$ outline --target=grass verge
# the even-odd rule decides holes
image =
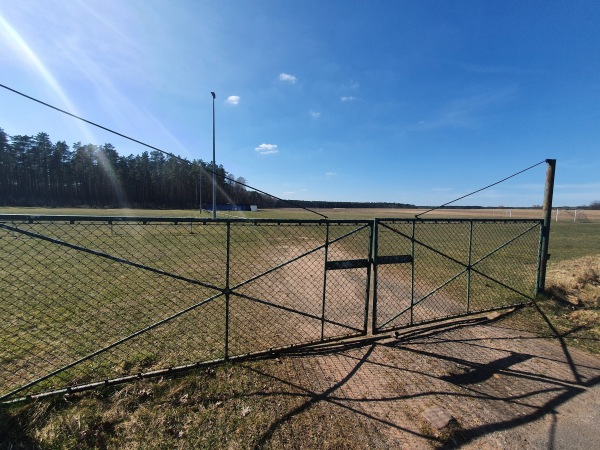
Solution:
[[[583,349],[596,354],[600,354],[600,255],[572,259],[554,263],[549,266],[546,282],[546,295],[539,295],[536,302],[539,309],[533,308],[525,308],[504,321],[508,326],[536,333],[541,337],[556,338],[563,340],[567,345]],[[540,317],[541,312],[545,318]]]
[[[228,365],[192,372],[174,379],[161,379],[134,383],[66,397],[59,397],[0,409],[0,449],[33,448],[49,449],[66,448],[141,448],[156,449],[189,448],[204,449],[227,448],[317,448],[334,449],[385,448],[385,442],[373,424],[360,417],[321,399],[318,393],[295,387],[293,379],[308,372],[301,358],[285,358],[285,360],[256,361],[242,364]]]

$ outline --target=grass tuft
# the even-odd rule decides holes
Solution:
[[[531,331],[541,336],[552,338],[560,337],[570,346],[577,347],[600,355],[600,285],[597,281],[597,275],[600,270],[600,255],[553,262],[550,266],[547,273],[547,287],[545,295],[539,296],[536,302],[540,310],[556,330],[551,330],[545,320],[541,320],[539,312],[534,308],[525,308],[507,320],[507,324],[516,328]]]

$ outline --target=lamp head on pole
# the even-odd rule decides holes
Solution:
[[[216,99],[216,94],[213,92],[211,92],[211,94],[213,98],[213,100]]]

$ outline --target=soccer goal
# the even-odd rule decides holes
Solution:
[[[561,221],[580,222],[589,222],[589,219],[583,210],[572,209],[568,209],[564,208],[563,209],[557,208],[555,211],[555,222]]]

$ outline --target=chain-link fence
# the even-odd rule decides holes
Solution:
[[[365,334],[369,271],[368,265],[348,270],[328,270],[337,261],[369,258],[372,224],[368,221],[255,221],[175,219],[65,217],[0,217],[0,289],[3,297],[0,306],[0,397],[10,398],[144,374],[315,341]]]
[[[418,323],[486,311],[529,302],[535,297],[539,267],[542,220],[446,220],[376,219],[376,242],[374,250],[375,268],[374,272],[376,292],[374,297],[373,328],[376,332],[414,325]]]
[[[77,390],[255,354],[268,353],[288,347],[364,335],[369,331],[367,322],[372,310],[372,332],[381,332],[415,323],[521,303],[534,293],[539,255],[540,221],[338,220],[231,220],[0,215],[0,401],[65,390]],[[369,302],[372,280],[375,297]]]

